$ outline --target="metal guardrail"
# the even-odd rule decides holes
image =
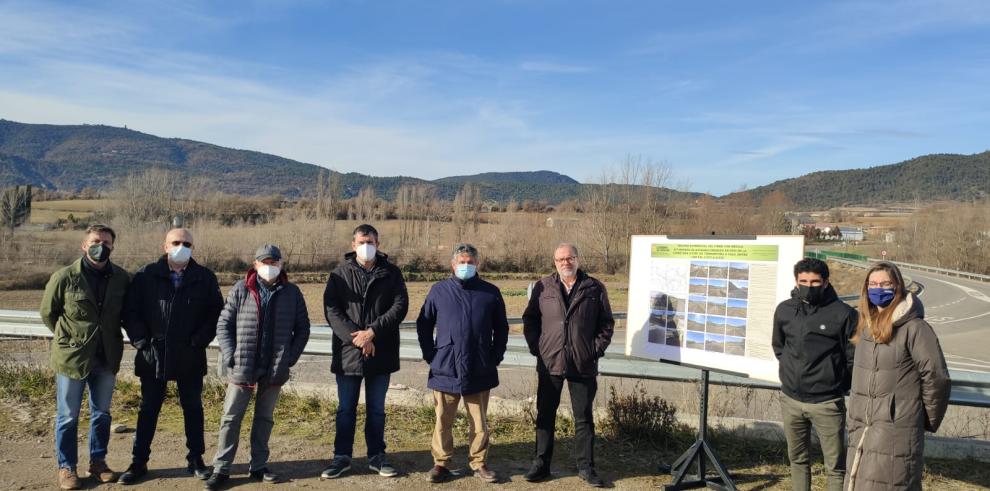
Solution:
[[[616,377],[676,381],[694,381],[700,379],[701,373],[699,369],[625,356],[624,347],[613,343],[599,363],[599,370],[602,375]],[[959,406],[990,407],[990,373],[950,370],[952,385],[950,403]],[[0,336],[34,338],[53,338],[52,334],[42,322],[37,312],[27,311],[0,310]],[[519,336],[510,336],[503,366],[535,367],[537,361],[529,352],[524,339]],[[328,325],[314,325],[311,329],[311,335],[305,350],[306,354],[327,356],[331,354],[333,334]],[[402,322],[400,359],[418,361],[422,356],[414,328],[415,322]],[[751,387],[769,389],[779,389],[779,384],[714,372],[710,376],[710,382],[721,385]],[[521,318],[512,318],[509,323],[517,325],[521,323]],[[625,319],[625,313],[615,313],[616,318]],[[210,346],[217,347],[215,340]]]
[[[900,267],[941,274],[974,280],[984,282],[990,282],[990,275],[985,275],[961,271],[903,262],[891,261],[887,261]],[[869,258],[869,262],[878,262],[882,259]]]
[[[990,282],[990,275],[986,275],[924,265],[868,257],[856,254],[831,251],[826,251],[817,252],[809,251],[804,252],[806,257],[812,257],[820,259],[826,259],[861,267],[865,264],[876,262],[885,261],[896,265],[900,267],[964,278],[970,279],[983,282]]]

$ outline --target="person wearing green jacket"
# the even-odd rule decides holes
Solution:
[[[84,255],[77,261],[53,273],[47,284],[40,309],[41,318],[54,335],[51,345],[51,365],[56,374],[56,403],[55,440],[59,488],[64,489],[80,489],[82,484],[77,473],[77,428],[84,387],[88,388],[91,412],[88,442],[90,457],[89,475],[101,483],[115,482],[116,474],[105,464],[111,424],[110,403],[123,351],[121,312],[129,280],[128,272],[108,261],[117,235],[107,225],[92,225],[87,230],[81,245]]]

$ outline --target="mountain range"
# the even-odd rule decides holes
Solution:
[[[100,125],[56,125],[19,123],[0,119],[0,188],[22,183],[74,193],[86,188],[105,190],[129,174],[156,167],[210,180],[218,191],[242,195],[279,194],[289,197],[314,195],[318,173],[323,167],[256,151],[233,149],[187,139],[163,138],[129,129]],[[965,200],[987,197],[990,193],[990,155],[990,151],[973,155],[940,154],[923,156],[900,163],[864,169],[816,172],[743,191],[757,201],[771,192],[780,191],[799,207],[829,207],[845,204],[873,204],[889,202],[938,199]],[[452,199],[467,181],[477,184],[483,199],[505,203],[511,200],[557,203],[570,199],[582,199],[591,184],[583,184],[566,175],[546,170],[525,172],[494,172],[429,180],[406,176],[378,177],[355,173],[340,173],[344,197],[352,197],[365,187],[372,187],[378,196],[391,200],[402,184],[419,184],[434,187],[439,198]],[[694,198],[701,194],[669,191],[679,198]]]

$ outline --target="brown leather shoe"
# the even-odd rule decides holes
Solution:
[[[101,483],[107,483],[116,482],[117,478],[116,473],[109,468],[105,461],[99,461],[97,462],[92,462],[89,467],[89,476],[94,479],[95,479]]]
[[[443,466],[435,465],[428,473],[428,478],[431,483],[439,483],[444,481],[450,478],[452,474],[450,470]]]
[[[82,484],[75,470],[67,468],[60,468],[58,472],[58,483],[61,490],[77,490],[82,488]]]
[[[485,482],[490,483],[494,483],[498,481],[498,478],[495,472],[491,471],[486,465],[483,465],[475,470],[475,475]]]

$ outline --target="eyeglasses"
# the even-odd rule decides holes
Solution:
[[[188,248],[192,248],[192,243],[187,241],[172,241],[171,244],[173,246],[177,246],[182,245]]]
[[[557,263],[572,263],[576,261],[578,257],[574,256],[566,256],[568,257],[558,258],[554,258],[554,262]]]
[[[872,282],[868,282],[868,288],[880,288],[889,289],[894,287],[895,286],[894,282],[890,281],[885,281],[887,282],[878,283]]]

